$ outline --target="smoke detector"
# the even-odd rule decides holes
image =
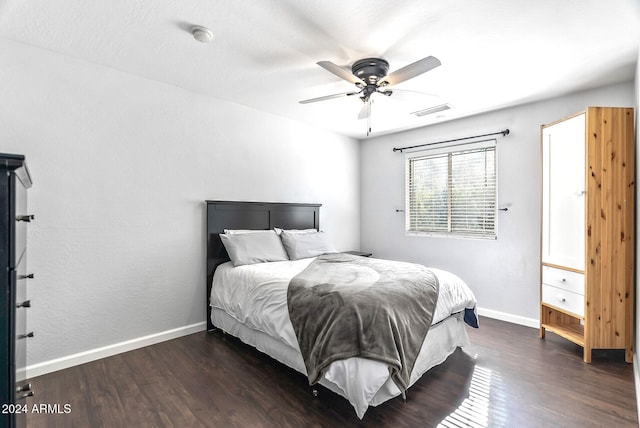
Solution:
[[[212,31],[205,27],[199,26],[195,26],[191,28],[191,32],[194,38],[198,41],[204,43],[208,43],[213,39],[213,35]]]

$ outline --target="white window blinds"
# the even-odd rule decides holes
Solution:
[[[496,239],[496,211],[497,207],[496,170],[496,140],[466,146],[450,147],[443,150],[417,154],[413,153],[407,156],[406,228],[409,234],[452,235],[466,237]]]

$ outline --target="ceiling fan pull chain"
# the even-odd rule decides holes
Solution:
[[[372,100],[368,100],[370,101],[367,101],[367,108],[368,112],[367,117],[367,136],[369,136],[371,132],[371,116],[372,104]]]

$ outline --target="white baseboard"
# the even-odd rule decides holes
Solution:
[[[538,329],[540,326],[540,322],[538,319],[534,319],[511,314],[493,310],[478,307],[478,315],[500,320],[529,327]],[[480,319],[480,326],[482,322]]]
[[[146,336],[102,347],[55,359],[31,365],[17,370],[16,377],[20,380],[31,378],[86,363],[118,354],[158,343],[205,330],[207,322],[202,322]],[[539,320],[488,309],[478,308],[478,315],[539,329]],[[636,374],[636,388],[640,387],[638,380],[638,374]],[[636,395],[640,397],[640,393]]]
[[[140,348],[205,330],[206,328],[206,322],[198,323],[149,335],[102,347],[55,359],[31,365],[17,370],[16,376],[18,380],[22,380],[39,376],[49,373],[97,360],[118,354]]]

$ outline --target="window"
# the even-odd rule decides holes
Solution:
[[[418,153],[412,153],[407,156],[406,175],[407,190],[406,197],[406,228],[408,234],[423,234],[495,239],[497,235],[496,228],[497,191],[496,168],[496,139],[472,144]]]

